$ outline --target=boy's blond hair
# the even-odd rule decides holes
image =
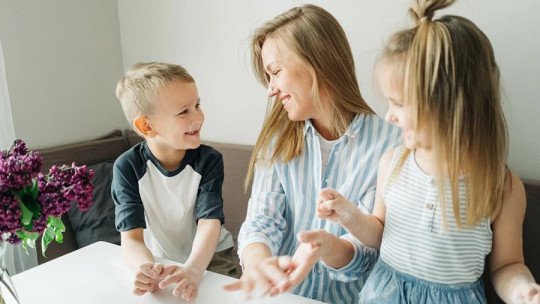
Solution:
[[[188,73],[186,69],[179,65],[155,62],[140,62],[133,65],[118,82],[116,88],[116,95],[120,102],[123,110],[128,122],[133,123],[134,119],[141,115],[149,115],[153,113],[158,94],[158,90],[167,84],[174,81],[179,81],[191,83],[195,82],[194,78]]]

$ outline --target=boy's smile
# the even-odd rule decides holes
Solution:
[[[196,84],[194,83],[178,81],[173,81],[163,86],[159,89],[153,114],[147,115],[153,130],[147,140],[151,151],[162,164],[173,164],[181,160],[186,150],[198,148],[201,144],[200,133],[201,128],[204,121],[204,114],[200,108],[200,101]],[[179,160],[178,155],[182,155]]]

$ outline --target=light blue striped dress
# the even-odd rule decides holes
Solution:
[[[483,287],[480,278],[483,272],[485,257],[491,250],[492,236],[489,218],[484,218],[473,226],[462,226],[460,230],[453,215],[449,186],[446,186],[446,213],[447,227],[443,224],[441,208],[438,198],[438,188],[434,178],[423,172],[415,161],[413,151],[407,157],[396,180],[387,180],[383,194],[386,207],[386,216],[379,260],[360,295],[360,303],[486,303]],[[459,183],[461,217],[465,220],[465,183],[462,177]],[[403,152],[403,148],[398,148],[392,161],[390,172],[395,168],[396,161]]]
[[[317,197],[321,189],[327,187],[334,188],[365,211],[371,213],[374,202],[378,161],[384,152],[397,145],[400,140],[400,130],[375,115],[365,115],[361,114],[356,116],[344,135],[334,143],[326,170],[322,173],[321,150],[316,131],[310,121],[306,121],[304,129],[304,153],[287,163],[277,162],[271,165],[257,165],[246,219],[241,228],[239,236],[239,257],[247,245],[256,242],[264,243],[269,247],[273,255],[293,255],[298,245],[296,235],[302,231],[322,229],[351,241],[355,247],[355,254],[350,264],[338,270],[329,268],[321,263],[317,263],[308,276],[293,292],[299,295],[331,303],[356,303],[358,294],[378,256],[377,251],[364,246],[338,224],[320,219],[316,214]]]

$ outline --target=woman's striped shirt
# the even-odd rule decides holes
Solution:
[[[322,188],[331,187],[335,189],[366,212],[371,213],[374,202],[378,162],[381,156],[390,148],[395,147],[400,139],[399,129],[387,123],[377,116],[360,114],[356,116],[346,132],[332,147],[326,170],[322,173],[321,148],[314,127],[310,121],[306,121],[304,129],[304,149],[303,154],[288,162],[276,162],[271,165],[256,165],[254,181],[246,219],[241,228],[239,238],[239,257],[245,247],[254,242],[264,243],[269,247],[273,255],[293,255],[298,245],[296,235],[302,231],[323,229],[337,236],[350,240],[355,248],[355,255],[349,264],[338,270],[332,269],[320,263],[316,264],[306,279],[293,292],[299,295],[331,303],[356,303],[358,294],[378,255],[378,251],[365,247],[337,223],[320,219],[316,213],[317,196]]]

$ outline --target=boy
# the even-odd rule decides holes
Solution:
[[[232,258],[233,241],[229,232],[222,227],[224,218],[221,192],[224,175],[222,155],[209,146],[201,145],[200,131],[204,118],[195,81],[182,66],[152,62],[135,64],[117,84],[116,93],[127,119],[133,125],[133,129],[146,140],[124,153],[115,161],[113,174],[112,195],[115,203],[116,227],[121,232],[122,254],[128,266],[136,272],[133,292],[139,296],[174,283],[179,283],[173,290],[174,295],[190,301],[196,296],[198,284],[206,268],[227,275],[235,276],[236,268]],[[185,263],[181,266],[165,266],[154,261],[154,256]]]

